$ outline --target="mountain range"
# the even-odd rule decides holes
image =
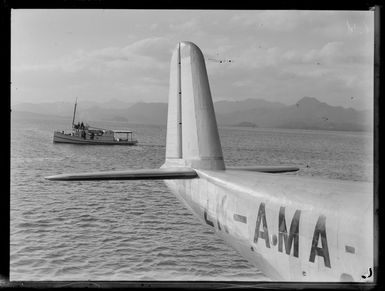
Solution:
[[[269,128],[318,129],[329,130],[358,131],[373,131],[373,112],[366,110],[356,110],[352,108],[346,108],[339,106],[331,106],[312,97],[303,97],[295,105],[287,105],[277,102],[272,102],[261,99],[248,99],[240,101],[219,101],[214,103],[218,126],[243,126]],[[118,100],[111,100],[107,102],[101,103],[86,101],[78,101],[76,120],[93,121],[118,121],[136,124],[167,124],[167,103],[128,103]],[[56,103],[42,103],[38,104],[28,103],[20,103],[12,107],[12,112],[28,112],[38,114],[48,114],[67,118],[72,121],[73,109],[74,104],[66,102],[58,102]]]

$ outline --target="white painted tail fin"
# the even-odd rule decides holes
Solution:
[[[171,60],[170,75],[170,85],[168,109],[166,153],[166,161],[164,167],[175,166],[186,166],[198,169],[224,170],[225,168],[222,151],[212,99],[209,84],[204,58],[202,53],[196,45],[190,42],[180,42],[177,46],[174,52]]]

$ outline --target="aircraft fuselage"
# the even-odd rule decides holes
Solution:
[[[281,175],[278,183],[278,174],[249,173],[238,171],[214,171],[196,170],[200,179],[182,180],[166,180],[166,184],[179,199],[205,224],[213,228],[216,233],[271,279],[285,281],[360,281],[362,276],[372,267],[372,257],[373,249],[371,243],[373,222],[367,218],[372,216],[372,206],[370,198],[371,183],[311,178]]]

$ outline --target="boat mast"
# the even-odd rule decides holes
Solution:
[[[76,111],[77,103],[77,97],[76,99],[74,109],[73,117],[72,126],[73,127],[74,127],[74,123]]]

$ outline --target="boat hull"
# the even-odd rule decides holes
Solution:
[[[121,141],[113,140],[93,140],[88,138],[88,136],[85,138],[78,136],[55,131],[54,133],[53,142],[56,143],[66,143],[75,144],[96,145],[135,145],[137,144],[137,140],[119,140]]]

